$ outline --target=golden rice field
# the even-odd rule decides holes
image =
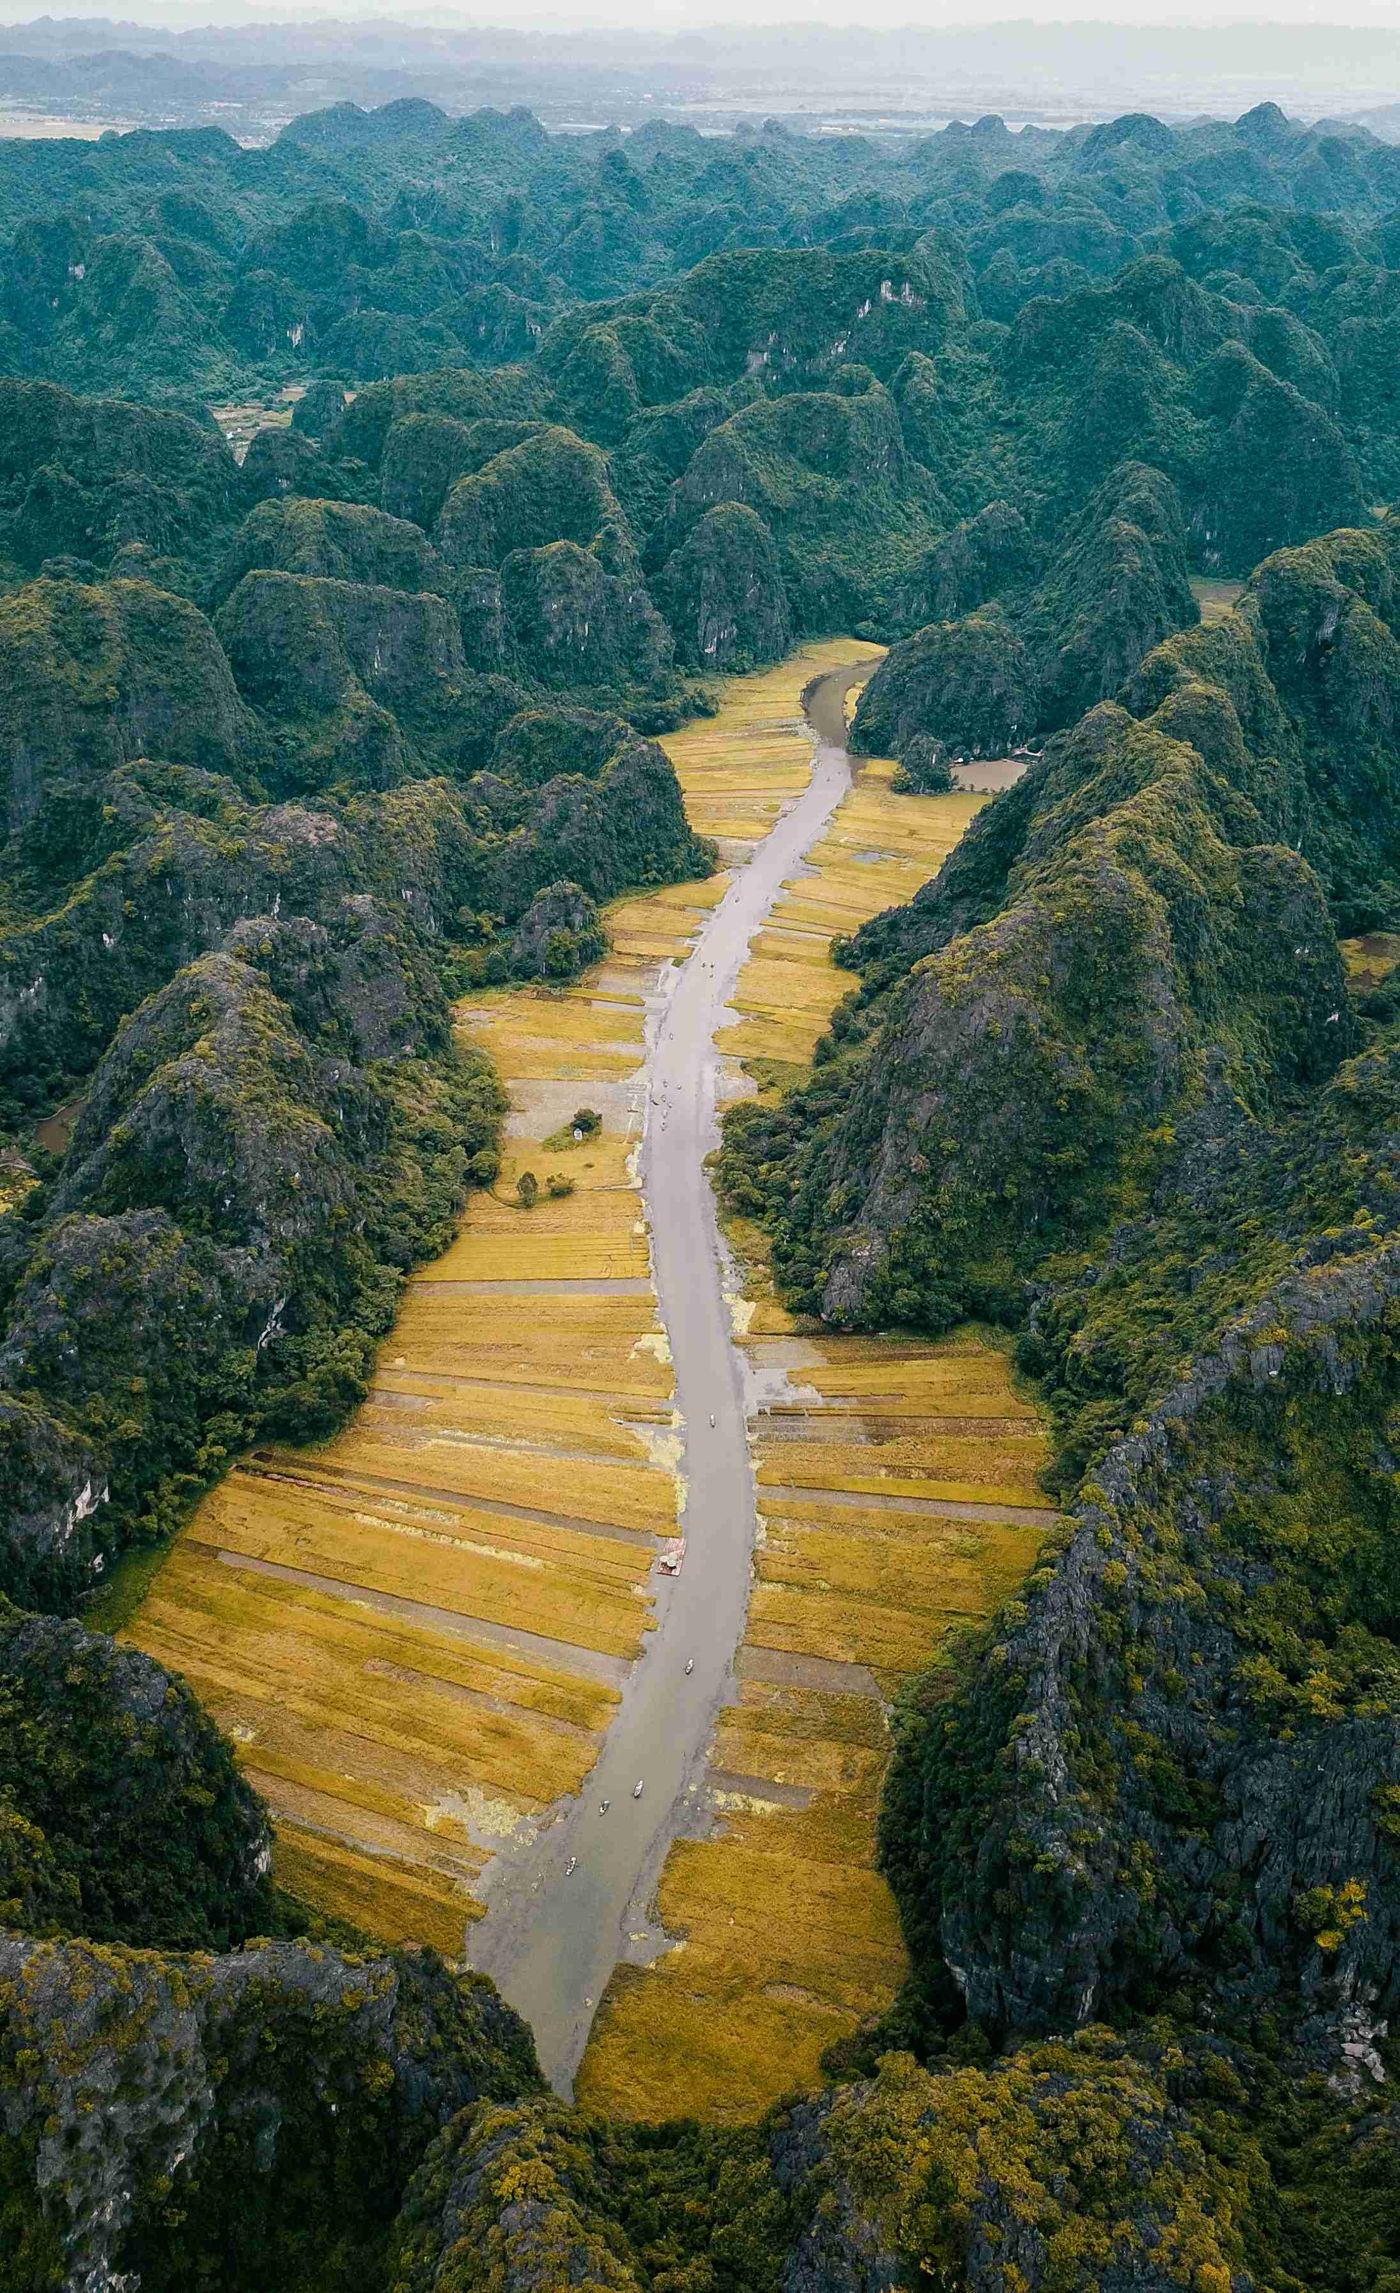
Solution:
[[[721,712],[714,718],[695,720],[662,740],[680,782],[692,828],[719,841],[721,848],[754,844],[767,834],[785,803],[804,789],[809,775],[811,749],[800,711],[801,693],[823,671],[861,660],[877,661],[883,649],[859,640],[841,639],[812,643],[776,667],[730,682]]]
[[[459,1025],[495,1057],[511,1097],[502,1173],[491,1196],[475,1198],[448,1253],[409,1284],[366,1405],[324,1448],[256,1455],[207,1498],[155,1577],[129,1636],[188,1678],[227,1728],[276,1815],[278,1872],[302,1899],[380,1935],[460,1950],[491,1855],[580,1788],[651,1619],[651,1562],[676,1518],[677,1431],[635,1168],[646,1001],[661,965],[679,958],[726,881],[723,875],[615,903],[609,957],[576,986],[486,993],[459,1008]],[[624,2111],[740,2115],[815,2077],[823,2048],[890,1997],[903,1967],[893,1907],[872,1863],[888,1696],[956,1620],[984,1614],[1025,1571],[1049,1517],[1036,1490],[1043,1437],[1001,1354],[972,1335],[935,1346],[794,1332],[754,1249],[736,1323],[765,1400],[752,1421],[763,1530],[736,1694],[712,1745],[708,1830],[675,1846],[660,1879],[659,1914],[682,1947],[615,1976],[579,2079],[582,2097]],[[977,797],[894,798],[886,766],[871,762],[755,945],[723,1047],[765,1087],[801,1067],[848,978],[829,962],[829,941],[925,882],[978,807]],[[814,645],[777,669],[732,683],[722,714],[667,737],[692,821],[734,859],[763,835],[810,767],[799,696],[812,676],[876,648]],[[598,1134],[574,1144],[567,1118],[584,1103],[603,1116]],[[534,1210],[520,1209],[515,1182],[528,1169],[541,1186]]]
[[[887,1704],[904,1679],[926,1666],[949,1630],[988,1615],[1026,1574],[1053,1519],[1038,1482],[1048,1449],[1035,1406],[1015,1388],[1004,1352],[974,1331],[938,1343],[803,1332],[774,1300],[758,1236],[734,1229],[730,1240],[749,1263],[745,1296],[734,1301],[736,1330],[749,1361],[761,1535],[734,1702],[724,1711],[711,1748],[706,1810],[698,1831],[673,1845],[658,1884],[658,1918],[674,1945],[646,1964],[621,1964],[605,1995],[575,2088],[583,2104],[627,2116],[745,2117],[818,2080],[823,2051],[891,2001],[905,1968],[894,1905],[874,1865],[877,1800],[888,1753]],[[867,762],[803,876],[787,886],[741,977],[724,1046],[763,1088],[799,1072],[850,977],[830,962],[829,942],[926,882],[984,800],[975,796],[895,797],[887,763]]]
[[[320,1449],[259,1453],[208,1496],[154,1578],[128,1636],[189,1679],[238,1744],[242,1765],[274,1809],[278,1875],[301,1899],[390,1940],[424,1939],[455,1955],[480,1907],[479,1877],[493,1852],[581,1786],[651,1620],[650,1574],[658,1540],[676,1526],[676,1445],[668,1351],[657,1318],[635,1162],[646,999],[661,965],[680,957],[725,878],[618,901],[609,914],[611,955],[576,986],[486,993],[459,1008],[459,1026],[494,1057],[511,1097],[503,1169],[492,1195],[474,1197],[450,1251],[408,1285],[369,1398],[347,1430]],[[668,740],[694,821],[733,852],[764,834],[784,799],[804,786],[810,759],[799,696],[820,669],[877,649],[848,643],[809,647],[778,668],[732,684],[723,713]],[[602,1130],[574,1145],[567,1118],[584,1103],[602,1114]],[[525,1169],[537,1176],[541,1200],[524,1212],[514,1186]],[[573,1192],[551,1199],[550,1176],[571,1180]]]
[[[750,1334],[744,1341],[761,1390],[783,1387],[786,1398],[758,1408],[753,1427],[761,1526],[747,1629],[737,1663],[737,1700],[724,1712],[711,1749],[707,1821],[670,1850],[657,1894],[660,1923],[678,1944],[647,1965],[621,1965],[606,1994],[576,2087],[585,2105],[634,2116],[744,2117],[819,2079],[823,2051],[891,2001],[905,1968],[894,1905],[874,1865],[877,1799],[888,1752],[887,1703],[904,1679],[926,1666],[949,1630],[988,1615],[1028,1572],[1053,1517],[1036,1481],[1047,1447],[1034,1406],[1016,1391],[1003,1352],[967,1332],[936,1345],[891,1339]]]
[[[852,976],[833,965],[829,952],[832,938],[850,933],[882,909],[905,902],[935,873],[986,799],[969,793],[929,796],[896,795],[891,791],[892,764],[874,759],[863,762],[855,785],[810,856],[811,872],[789,882],[756,941],[733,1003],[739,1018],[719,1039],[725,1054],[740,1060],[760,1085],[781,1082],[805,1067],[835,1005],[854,986]]]
[[[1190,586],[1198,604],[1203,623],[1210,624],[1225,619],[1233,610],[1245,587],[1243,581],[1192,576]]]

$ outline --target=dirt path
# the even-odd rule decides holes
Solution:
[[[756,1520],[742,1377],[723,1292],[719,1236],[704,1160],[716,1142],[719,1062],[715,1041],[751,942],[785,882],[823,831],[852,781],[844,740],[844,694],[869,663],[854,664],[819,677],[804,699],[816,744],[810,781],[753,853],[705,924],[685,964],[667,976],[648,1031],[647,1114],[642,1167],[658,1298],[674,1361],[676,1405],[683,1421],[686,1559],[679,1578],[657,1580],[656,1620],[578,1806],[545,1833],[533,1858],[500,1871],[485,1918],[471,1932],[470,1956],[532,2024],[545,2074],[567,2094],[599,2000],[625,1941],[639,1935],[668,1848],[700,1787],[717,1712],[733,1695],[733,1657],[744,1630]]]

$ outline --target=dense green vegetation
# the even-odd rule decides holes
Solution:
[[[181,417],[76,400],[47,385],[10,385],[0,415],[17,489],[29,461],[64,454],[88,506],[69,536],[106,560],[54,556],[0,593],[5,928],[0,934],[0,1093],[26,1147],[0,1228],[1,1577],[16,1597],[67,1604],[124,1545],[160,1536],[228,1457],[258,1435],[322,1435],[358,1398],[404,1271],[443,1246],[465,1186],[492,1178],[499,1095],[486,1067],[452,1039],[446,993],[509,976],[567,977],[603,949],[596,905],[626,887],[704,872],[669,764],[633,726],[677,703],[664,627],[648,600],[601,452],[558,429],[506,446],[493,416],[479,472],[456,478],[434,523],[439,536],[348,494],[369,488],[368,463],[349,456],[327,498],[274,492],[262,501],[222,447]],[[425,425],[467,426],[437,408],[512,404],[510,389],[462,375],[361,394],[350,441],[410,483]],[[33,1117],[82,1096],[60,1170],[24,1139]],[[541,547],[491,555],[490,515],[520,531],[520,500],[533,498]],[[102,504],[117,496],[150,512],[142,536],[116,545]],[[477,568],[456,562],[472,517]],[[572,612],[589,630],[585,655],[571,648]],[[179,509],[144,478],[169,472]],[[596,690],[614,709],[580,710]]]
[[[954,606],[966,600],[973,610],[939,617],[893,648],[861,695],[853,732],[857,750],[902,756],[909,740],[932,740],[946,755],[998,755],[1067,724],[1117,689],[1156,643],[1200,618],[1187,571],[1186,541],[1176,489],[1162,473],[1137,462],[1111,470],[1067,532],[1037,581],[1028,578],[1037,565],[1023,519],[995,503],[936,544],[920,573],[936,597]]]
[[[891,2034],[946,2062],[1104,2019],[1128,2034],[1139,2060],[1209,2028],[1256,2151],[1235,2208],[1243,2261],[1267,2283],[1383,2284],[1397,2249],[1394,2217],[1371,2215],[1352,2176],[1392,2178],[1388,2125],[1360,2097],[1387,2073],[1398,1895],[1391,1805],[1400,1778],[1394,1494],[1386,1431],[1395,1413],[1395,1060],[1393,996],[1349,997],[1335,935],[1394,917],[1394,525],[1389,519],[1265,559],[1233,613],[1166,637],[991,808],[912,906],[877,919],[845,951],[859,978],[808,1085],[773,1107],[742,1106],[729,1117],[721,1177],[732,1202],[771,1224],[780,1272],[796,1301],[857,1326],[947,1328],[971,1312],[1008,1324],[1053,1406],[1066,1531],[984,1641],[958,1646],[906,1702],[882,1816],[882,1857],[899,1899],[916,1972]],[[950,689],[924,666],[963,622],[898,647],[867,691],[866,722],[938,748]],[[1368,2222],[1354,2250],[1342,2222],[1354,2205]]]
[[[1397,995],[1350,995],[1337,937],[1400,924],[1400,526],[1378,508],[1400,479],[1400,157],[1362,133],[1295,130],[1274,111],[1176,130],[1136,117],[1062,135],[987,122],[915,141],[646,130],[551,139],[524,113],[455,120],[422,103],[317,114],[258,151],[211,132],[0,148],[0,1298],[0,1590],[0,1719],[0,2293],[125,2283],[146,2293],[442,2293],[587,2284],[650,2293],[774,2293],[913,2280],[983,2293],[1393,2293],[1400,2264],[1390,2031],[1400,2008],[1400,1628],[1395,1561]],[[853,737],[935,788],[951,755],[1027,748],[1031,762],[918,897],[839,948],[853,984],[804,1087],[730,1114],[719,1174],[731,1204],[766,1223],[789,1301],[861,1329],[1000,1322],[1053,1409],[1064,1531],[982,1643],[953,1646],[903,1702],[880,1832],[914,1968],[894,2014],[831,2061],[832,2088],[741,2129],[612,2126],[542,2098],[528,2035],[487,1986],[422,1953],[371,1956],[257,1931],[292,1921],[267,1887],[265,1817],[187,1689],[72,1618],[124,1550],[157,1543],[241,1447],[328,1432],[360,1396],[405,1271],[444,1243],[467,1188],[495,1176],[499,1086],[451,1031],[450,996],[507,978],[566,980],[605,950],[608,898],[707,869],[655,733],[709,704],[702,678],[845,628],[891,640]],[[310,383],[236,463],[209,399]],[[1199,615],[1192,575],[1247,576],[1240,602]]]
[[[183,1949],[224,1948],[270,1920],[270,1827],[253,1791],[237,1777],[229,1748],[188,1689],[173,1684],[150,1659],[66,1620],[23,1614],[7,1602],[0,1606],[0,1903],[5,1923],[42,1935],[64,1930],[94,1939]]]
[[[0,2164],[0,2283],[7,2293],[54,2293],[83,2275],[98,2283],[121,2271],[146,2288],[252,2293],[272,2276],[292,2293],[343,2293],[386,2280],[387,2247],[408,2180],[437,2129],[478,2098],[509,2100],[539,2090],[530,2034],[482,1978],[451,1974],[431,1952],[351,1959],[320,1946],[256,1943],[233,1955],[172,1957],[91,1943],[50,1943],[0,1935],[0,2084],[7,2124]]]

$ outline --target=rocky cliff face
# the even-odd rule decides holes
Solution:
[[[1395,714],[1393,535],[1341,533],[1266,561],[1235,615],[1155,645],[1114,702],[1091,710],[977,823],[936,880],[908,906],[866,925],[849,951],[865,986],[837,1017],[821,1077],[784,1112],[737,1109],[724,1164],[749,1210],[769,1208],[781,1267],[805,1300],[844,1320],[909,1320],[940,1328],[963,1310],[1016,1316],[1022,1277],[1047,1250],[1088,1243],[1123,1192],[1146,1182],[1172,1128],[1198,1108],[1212,1070],[1255,1111],[1321,1082],[1350,1045],[1348,1003],[1328,912],[1350,925],[1383,912],[1395,879],[1395,786],[1386,730]],[[917,719],[917,662],[930,631],[892,652],[861,700],[856,737],[898,739]],[[1145,523],[1175,515],[1157,486],[1134,483]]]
[[[676,635],[679,656],[687,666],[712,672],[740,671],[781,657],[789,648],[792,634],[790,612],[779,556],[771,532],[760,517],[740,503],[732,503],[708,511],[663,568],[655,584],[657,599]]]
[[[524,977],[568,978],[606,953],[607,939],[596,904],[578,885],[561,879],[537,891],[511,938],[510,956],[511,968]]]
[[[132,839],[79,879],[49,912],[0,936],[0,1070],[7,1078],[82,1075],[106,1046],[118,1022],[187,962],[219,944],[238,919],[280,911],[336,919],[360,872],[355,844],[338,820],[292,807],[253,808],[224,787],[203,815],[162,800],[138,801],[128,824]],[[97,800],[109,811],[133,791],[111,776],[96,790]]]
[[[909,619],[920,625],[959,619],[995,598],[1003,599],[1027,588],[1040,570],[1043,553],[1021,512],[1005,501],[992,501],[942,535],[912,571],[906,608]],[[904,378],[900,402],[906,401],[916,376],[911,371]],[[937,389],[934,375],[929,386]]]
[[[852,732],[853,745],[862,753],[902,757],[909,744],[922,736],[932,741],[940,752],[998,756],[1029,740],[1042,713],[1039,683],[1030,654],[1001,610],[989,606],[957,621],[926,626],[891,650],[861,693]]]
[[[1319,882],[1297,844],[1344,871],[1336,791],[1347,776],[1379,824],[1363,836],[1374,884],[1387,866],[1388,783],[1376,757],[1389,694],[1389,545],[1373,536],[1339,537],[1268,563],[1235,621],[1181,633],[1151,653],[1120,703],[1094,709],[982,823],[934,887],[856,941],[867,985],[842,1014],[813,1081],[784,1108],[732,1115],[723,1163],[739,1199],[770,1214],[778,1264],[802,1302],[861,1325],[942,1327],[971,1309],[1020,1327],[1021,1360],[1043,1379],[1060,1435],[1056,1490],[1073,1502],[1072,1522],[984,1646],[949,1653],[905,1712],[882,1820],[882,1846],[934,2027],[974,2026],[1000,2047],[1086,2023],[1161,2015],[1267,2044],[1348,2093],[1383,2075],[1400,1961],[1392,1808],[1397,1793],[1396,1634],[1390,1563],[1394,1410],[1396,1053],[1387,1004],[1363,1048]],[[1369,628],[1338,672],[1328,637]]]
[[[81,799],[102,774],[131,759],[148,756],[201,767],[245,783],[258,752],[257,729],[242,703],[212,629],[194,607],[143,582],[121,581],[95,586],[44,580],[10,593],[0,604],[0,791],[6,829],[11,836],[29,829],[38,813],[69,791]]]
[[[272,2276],[292,2293],[378,2282],[384,2246],[409,2176],[432,2135],[464,2106],[484,2097],[511,2099],[539,2086],[529,2033],[482,1978],[451,1975],[430,1952],[356,1961],[316,1946],[271,1943],[219,1958],[176,1959],[83,1943],[46,1943],[0,1936],[0,2143],[4,2156],[9,2254],[23,2284],[86,2293],[129,2283],[147,2293],[173,2293],[215,2267],[223,2293],[253,2293]]]
[[[526,678],[552,689],[577,688],[602,692],[620,687],[651,687],[664,682],[671,665],[672,634],[652,604],[637,567],[624,563],[620,571],[610,570],[597,553],[561,539],[538,549],[511,553],[502,569],[501,592],[511,663]]]
[[[1185,534],[1177,491],[1159,471],[1130,461],[1111,471],[1063,536],[1037,582],[1030,581],[1038,557],[1024,524],[1005,504],[994,505],[934,545],[918,574],[941,598],[969,597],[971,610],[943,615],[893,647],[863,690],[854,722],[854,739],[865,752],[902,755],[906,744],[923,733],[950,749],[993,755],[1064,726],[1116,691],[1152,648],[1199,617],[1188,579]]]
[[[0,1534],[0,1587],[14,1599],[39,1608],[68,1607],[79,1589],[87,1589],[103,1568],[109,1533],[105,1511],[110,1491],[110,1474],[98,1446],[55,1418],[36,1400],[11,1394],[0,1396],[0,1500],[4,1524]]]
[[[908,1722],[884,1819],[885,1854],[914,1937],[944,1957],[970,2014],[998,2034],[1042,2031],[1173,2004],[1248,2035],[1261,2017],[1346,2089],[1386,2074],[1380,2052],[1400,1994],[1400,1901],[1392,1808],[1400,1803],[1396,1657],[1390,1597],[1373,1572],[1393,1533],[1387,1426],[1394,1408],[1397,1251],[1357,1235],[1334,1251],[1320,1238],[1091,1470],[1067,1541],[1010,1611],[960,1709],[930,1702]]]
[[[62,1172],[40,1218],[10,1219],[9,1313],[0,1347],[0,1385],[22,1407],[10,1415],[16,1486],[24,1454],[43,1465],[33,1486],[51,1491],[44,1505],[18,1504],[12,1591],[74,1595],[176,1475],[208,1476],[269,1411],[332,1416],[357,1394],[402,1269],[445,1240],[465,1183],[492,1170],[499,1092],[483,1065],[453,1048],[441,988],[421,956],[367,899],[349,901],[337,932],[296,917],[252,919],[234,928],[224,949],[191,962],[125,1022],[94,1073]],[[327,1349],[328,1336],[348,1325],[352,1342]]]
[[[450,2127],[426,2159],[408,2194],[396,2237],[395,2280],[408,2293],[460,2293],[487,2284],[515,2293],[555,2284],[595,2286],[610,2293],[635,2293],[645,2279],[617,2217],[616,2197],[591,2155],[588,2135],[563,2108],[546,2106],[482,2111]]]
[[[927,2072],[906,2056],[888,2055],[877,2074],[775,2112],[756,2129],[624,2128],[549,2104],[473,2111],[446,2129],[411,2186],[397,2236],[393,2278],[408,2293],[473,2293],[473,2289],[589,2284],[622,2293],[675,2281],[761,2293],[890,2293],[912,2279],[974,2292],[1175,2293],[1189,2287],[1248,2293],[1254,2281],[1244,2264],[1253,2208],[1267,2179],[1257,2152],[1239,2142],[1233,2157],[1212,2137],[1207,2074],[1180,2058],[1171,2094],[1161,2047],[1135,2052],[1103,2030],[1017,2053],[996,2066]]]
[[[226,1948],[269,1923],[271,1831],[264,1808],[235,1770],[229,1748],[190,1692],[144,1655],[57,1617],[24,1615],[4,1602],[0,1617],[0,1918],[33,1934],[76,1933],[97,1941],[181,1949]]]
[[[1100,2031],[1011,2055],[993,2067],[930,2074],[898,2054],[885,2058],[877,2077],[775,2117],[768,2135],[779,2184],[801,2192],[804,2221],[783,2263],[782,2293],[888,2293],[911,2278],[987,2293],[1014,2286],[1041,2293],[1061,2285],[1123,2293],[1164,2293],[1190,2285],[1247,2293],[1254,2282],[1244,2266],[1252,2161],[1222,2159],[1182,2103],[1170,2098],[1162,2065]]]
[[[260,569],[245,574],[220,611],[217,632],[244,695],[262,714],[276,735],[279,757],[272,770],[282,793],[311,790],[340,781],[372,787],[387,787],[434,763],[450,763],[462,746],[469,680],[456,617],[445,600],[435,595]]]
[[[49,559],[71,556],[105,567],[116,552],[136,546],[166,560],[201,557],[211,534],[223,537],[251,504],[240,472],[222,438],[185,417],[109,399],[77,397],[53,384],[6,377],[0,390],[0,488],[6,552],[34,573]]]
[[[866,367],[848,367],[832,379],[833,387],[752,399],[707,432],[669,496],[650,545],[656,558],[673,558],[708,515],[725,503],[750,509],[775,538],[785,594],[798,635],[853,626],[867,617],[873,603],[928,546],[943,523],[945,506],[934,477],[907,448],[893,400]]]
[[[1018,862],[1004,911],[925,958],[885,998],[870,1036],[811,1087],[811,1138],[793,1155],[777,1228],[778,1262],[829,1317],[870,1326],[892,1321],[942,1328],[970,1311],[1015,1316],[1019,1280],[1043,1251],[1089,1238],[1118,1189],[1151,1163],[1150,1133],[1177,1120],[1200,1097],[1207,1053],[1219,1049],[1242,1092],[1285,1090],[1323,1073],[1346,1046],[1344,981],[1319,890],[1304,862],[1258,838],[1263,823],[1222,799],[1198,752],[1118,713],[1080,754],[1091,780],[1080,792],[1083,825],[1068,821]],[[731,1166],[742,1168],[746,1132],[763,1163],[772,1124],[762,1111],[733,1121]]]
[[[262,502],[245,520],[215,582],[218,602],[234,591],[246,573],[260,568],[312,577],[368,584],[400,591],[434,590],[447,587],[448,575],[417,522],[360,504],[282,497]]]

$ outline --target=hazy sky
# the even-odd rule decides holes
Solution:
[[[418,23],[494,26],[541,30],[634,25],[658,32],[725,25],[792,24],[797,37],[801,24],[913,26],[928,30],[1007,25],[1019,21],[1151,27],[1282,23],[1326,29],[1340,25],[1400,31],[1400,0],[1338,0],[1335,8],[1325,9],[1313,0],[1147,0],[1070,0],[954,0],[944,6],[908,0],[723,0],[485,0],[468,8],[447,4],[447,0],[31,0],[0,0],[0,21],[17,22],[36,15],[114,18],[165,24],[378,17]]]
[[[1008,24],[1014,21],[1096,23],[1152,27],[1282,23],[1332,28],[1338,25],[1400,30],[1400,0],[1340,0],[1333,9],[1321,8],[1316,0],[1225,0],[1183,5],[1181,0],[1099,0],[1099,4],[1066,5],[1066,0],[959,0],[949,6],[911,5],[909,0],[834,0],[768,0],[688,0],[672,7],[663,0],[565,0],[551,7],[530,4],[530,0],[507,0],[506,6],[434,10],[434,18],[535,26],[633,22],[650,26],[819,22],[845,25],[867,23],[937,29]],[[414,17],[412,0],[372,6],[365,0],[366,12]]]

